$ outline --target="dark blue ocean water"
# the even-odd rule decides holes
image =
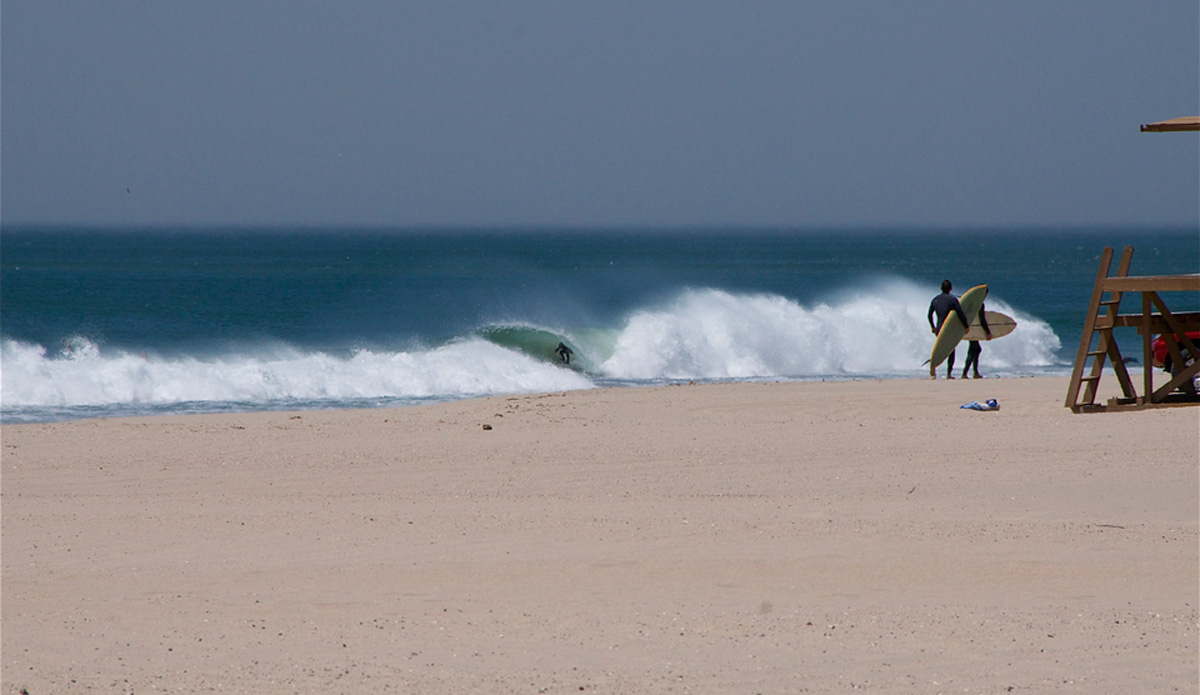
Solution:
[[[988,308],[1015,315],[1020,325],[1012,335],[986,344],[981,370],[996,377],[1068,372],[1103,247],[1135,245],[1132,275],[1192,273],[1200,271],[1200,232],[1194,229],[906,231],[620,230],[178,230],[4,229],[0,234],[0,417],[10,422],[137,414],[398,405],[492,394],[690,381],[922,377],[931,342],[925,312],[942,279],[951,279],[958,294],[976,284],[989,284]],[[560,365],[552,349],[562,340],[576,352],[571,369]]]

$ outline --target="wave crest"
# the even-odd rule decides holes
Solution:
[[[712,289],[687,290],[663,307],[638,311],[629,318],[611,355],[598,369],[606,376],[623,379],[717,379],[770,377],[865,376],[918,375],[933,343],[926,316],[929,294],[909,283],[895,282],[877,289],[843,295],[833,302],[807,307],[793,300],[770,294],[738,294]],[[995,369],[1052,365],[1061,342],[1045,322],[1017,312],[1000,300],[992,300],[987,307],[1015,316],[1020,328],[1010,336],[987,343],[984,363]]]
[[[674,380],[922,376],[933,340],[927,324],[928,291],[900,279],[844,294],[807,306],[783,296],[702,289],[683,290],[661,305],[634,310],[619,326],[552,328],[516,322],[488,324],[439,346],[404,350],[362,349],[343,355],[274,344],[240,349],[209,357],[189,356],[169,357],[106,349],[83,336],[68,337],[52,356],[44,346],[2,339],[0,397],[6,422],[122,414],[393,405],[491,395],[591,388],[596,383],[624,385]],[[987,308],[1010,314],[1020,323],[1014,334],[985,344],[981,369],[988,374],[1027,374],[1030,369],[1062,367],[1055,357],[1061,343],[1048,325],[993,298]],[[564,369],[552,351],[561,340],[576,352],[570,369]]]
[[[587,388],[592,383],[580,374],[557,368],[481,340],[458,341],[434,349],[405,352],[374,352],[363,349],[345,357],[284,347],[264,348],[249,354],[230,354],[207,359],[194,357],[164,358],[117,351],[108,354],[84,338],[73,341],[82,348],[50,358],[44,347],[4,339],[2,347],[3,379],[0,388],[5,409],[21,408],[205,402],[260,403],[391,398],[399,399],[456,398],[505,393]]]

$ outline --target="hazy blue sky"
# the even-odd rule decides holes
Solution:
[[[1200,3],[1195,1],[1051,0],[868,2],[849,0],[703,2],[367,0],[94,1],[5,0],[0,8],[1,213],[4,223],[494,225],[787,225],[1060,225],[1197,224],[1200,189],[1200,137],[1192,133],[1142,134],[1138,124],[1200,113]]]

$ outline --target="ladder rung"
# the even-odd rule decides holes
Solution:
[[[1086,354],[1089,356],[1096,356],[1108,354],[1106,350],[1097,350],[1095,351],[1091,351]]]
[[[1118,305],[1121,301],[1119,297],[1115,299],[1104,300],[1100,302],[1100,305],[1105,306]]]
[[[1086,376],[1081,376],[1080,379],[1082,381],[1095,381],[1099,379],[1101,375],[1088,375]]]

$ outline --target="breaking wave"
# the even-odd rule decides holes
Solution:
[[[612,354],[601,364],[600,371],[613,378],[648,379],[862,376],[919,376],[921,363],[928,359],[932,341],[925,310],[928,305],[927,291],[897,281],[887,287],[839,296],[838,300],[807,306],[781,296],[765,294],[747,295],[709,289],[685,291],[665,306],[636,312],[623,327]],[[1055,365],[1060,342],[1047,323],[1013,309],[1002,301],[991,300],[987,309],[1013,315],[1019,327],[1012,335],[986,343],[984,362],[988,368],[1004,370]]]
[[[893,280],[809,305],[779,295],[737,293],[713,289],[684,289],[659,305],[637,308],[615,326],[559,328],[515,321],[490,323],[437,345],[396,350],[361,349],[342,354],[274,344],[231,350],[223,354],[168,356],[109,349],[86,336],[68,336],[56,352],[36,344],[3,339],[0,379],[0,409],[6,422],[152,413],[399,405],[500,394],[580,389],[601,385],[631,385],[676,380],[785,379],[923,376],[932,341],[926,318],[928,291],[906,281]],[[1019,374],[1064,367],[1055,355],[1062,345],[1047,323],[992,298],[986,308],[1012,315],[1019,324],[1014,334],[985,344],[981,369],[990,374]],[[571,368],[564,368],[554,350],[561,341],[574,351]]]

